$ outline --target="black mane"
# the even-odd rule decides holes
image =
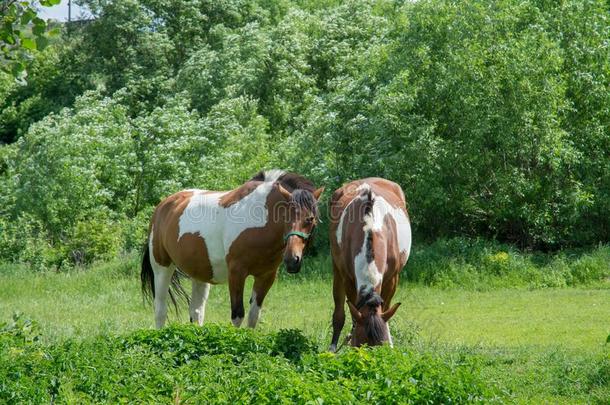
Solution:
[[[314,184],[308,179],[298,174],[291,172],[286,172],[277,179],[282,185],[285,188],[289,191],[299,190],[299,189],[307,191],[311,193],[315,190]]]
[[[277,180],[284,188],[292,193],[292,201],[298,208],[310,211],[318,219],[318,202],[313,195],[315,188],[314,184],[308,179],[294,172],[285,172],[278,177]],[[266,181],[269,171],[262,170],[253,176],[249,181]]]
[[[317,219],[318,217],[318,202],[310,191],[302,189],[296,189],[292,194],[292,201],[298,208],[303,210],[307,210],[313,214]]]
[[[378,344],[386,340],[387,340],[387,328],[384,321],[377,312],[377,308],[383,305],[383,299],[375,292],[371,290],[367,293],[361,296],[356,307],[359,309],[365,306],[369,307],[369,314],[366,318],[364,323],[365,331],[368,340],[370,344]]]
[[[373,310],[377,308],[378,306],[382,306],[384,302],[382,298],[373,290],[367,290],[369,291],[361,295],[357,303],[356,308],[359,309],[363,308],[365,305],[369,307],[369,309]],[[360,291],[364,293],[364,287],[361,287]]]
[[[295,190],[300,189],[306,190],[312,192],[315,190],[314,184],[308,179],[299,174],[292,172],[283,172],[277,179],[281,184],[284,188],[291,192]],[[261,170],[248,180],[251,181],[264,181],[268,180],[267,176],[271,171]]]

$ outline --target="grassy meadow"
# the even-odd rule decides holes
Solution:
[[[47,33],[31,2],[5,0],[0,3],[0,403],[238,403],[550,403],[610,403],[610,40],[609,0],[509,0],[487,1],[423,0],[147,0],[79,1],[91,9],[91,20],[56,25]],[[139,255],[135,252],[145,239],[152,211],[161,200],[181,189],[231,190],[271,167],[298,173],[327,190],[321,197],[321,222],[311,255],[299,275],[280,274],[265,303],[260,325],[255,331],[231,326],[227,286],[212,287],[203,328],[187,324],[187,308],[172,316],[166,329],[153,329],[153,311],[140,294]],[[330,340],[332,308],[327,203],[333,190],[350,181],[373,176],[394,180],[405,192],[415,244],[395,299],[404,303],[390,323],[396,347],[345,349],[335,356],[325,351]],[[43,8],[60,0],[38,1]]]
[[[500,402],[606,403],[610,397],[610,349],[606,343],[610,328],[610,285],[607,280],[580,286],[561,288],[498,288],[478,289],[458,287],[442,288],[407,281],[405,276],[395,298],[404,304],[390,323],[397,348],[413,349],[420,353],[433,353],[445,359],[466,358],[476,363],[482,379],[498,390]],[[119,336],[154,327],[152,307],[144,304],[139,290],[138,255],[128,255],[114,261],[59,273],[33,273],[26,268],[4,267],[0,273],[0,319],[9,320],[14,312],[19,312],[40,325],[42,343],[56,346],[67,341],[86,341],[101,336]],[[265,303],[257,334],[272,334],[284,329],[298,329],[323,352],[329,343],[332,303],[328,256],[309,258],[300,275],[280,274]],[[229,299],[226,285],[212,287],[207,307],[206,322],[229,326]],[[179,315],[169,318],[172,323],[187,323],[188,312],[184,307]]]

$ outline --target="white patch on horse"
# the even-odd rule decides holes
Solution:
[[[219,200],[226,192],[219,192],[204,194],[204,190],[194,190],[189,202],[179,219],[179,224],[178,241],[183,235],[188,233],[198,235],[204,240],[207,250],[213,273],[213,282],[218,283],[226,282],[228,275],[226,260],[225,258],[226,254],[223,244],[224,208],[219,205]]]
[[[191,301],[189,306],[189,310],[191,322],[197,322],[200,326],[203,325],[204,320],[205,316],[205,309],[209,294],[210,287],[210,283],[201,282],[194,279],[192,281],[192,288]]]
[[[398,244],[400,253],[404,253],[409,257],[411,246],[411,228],[409,220],[404,210],[400,208],[394,207],[382,197],[378,195],[374,195],[374,202],[371,214],[365,219],[366,223],[365,230],[379,231],[382,229],[386,215],[389,215],[394,221],[396,226],[398,237]]]
[[[268,219],[268,211],[266,205],[267,198],[273,187],[273,183],[284,173],[278,170],[265,173],[265,181],[260,184],[247,196],[226,208],[219,204],[220,198],[228,192],[217,192],[204,194],[203,190],[195,190],[187,206],[179,219],[178,241],[185,233],[198,234],[205,241],[213,273],[212,283],[225,283],[228,278],[228,269],[226,258],[234,241],[247,229],[264,227]]]
[[[363,245],[359,253],[354,257],[354,267],[357,285],[357,290],[365,292],[373,289],[381,283],[383,278],[382,274],[378,270],[374,261],[368,263],[366,257],[368,239],[365,232],[365,235]]]
[[[257,305],[256,296],[256,292],[252,290],[252,293],[250,301],[250,308],[248,318],[248,327],[253,328],[255,327],[259,319],[261,307]]]
[[[273,169],[264,172],[264,181],[267,182],[274,182],[278,180],[284,173],[285,175],[285,171],[278,169]]]
[[[225,250],[227,254],[235,239],[246,229],[264,227],[268,219],[268,211],[266,205],[267,198],[273,187],[274,180],[272,181],[266,181],[258,185],[255,190],[239,201],[224,210],[225,216],[224,236],[223,238]]]
[[[366,183],[361,183],[356,189],[357,191],[366,190],[370,190],[371,188],[370,184]]]
[[[379,271],[374,261],[368,263],[366,259],[366,254],[369,241],[368,232],[377,232],[382,230],[386,215],[389,215],[395,223],[397,231],[398,246],[400,253],[405,253],[408,259],[411,247],[411,229],[409,221],[405,212],[403,209],[394,207],[382,197],[373,193],[373,206],[371,212],[364,217],[365,224],[363,228],[364,235],[364,239],[362,247],[354,259],[354,266],[358,291],[360,291],[363,287],[365,291],[376,287],[383,281],[383,276]],[[363,183],[357,189],[364,190],[370,189],[370,185]]]
[[[351,204],[355,201],[357,197],[354,197],[346,206],[344,210],[342,211],[338,225],[336,232],[336,239],[339,246],[341,246],[343,233],[343,224],[345,220],[345,217]]]

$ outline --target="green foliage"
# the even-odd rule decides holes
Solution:
[[[27,1],[11,0],[3,0],[0,4],[0,68],[4,71],[10,73],[15,77],[21,77],[25,71],[27,64],[32,57],[32,52],[44,49],[48,43],[48,38],[44,35],[47,28],[47,22],[37,16],[37,11],[33,4]],[[39,0],[41,6],[47,7],[59,4],[61,0]]]
[[[190,325],[169,327],[159,331],[139,331],[123,337],[99,337],[78,342],[71,340],[49,346],[13,338],[0,350],[0,398],[5,401],[45,402],[50,401],[85,402],[158,401],[275,403],[289,401],[308,401],[338,403],[368,401],[381,402],[401,400],[411,403],[434,402],[468,402],[489,400],[495,397],[494,389],[479,378],[475,364],[465,359],[455,363],[435,356],[385,348],[350,350],[339,356],[316,353],[311,342],[296,330],[264,335],[248,330],[207,325],[203,329]],[[29,321],[18,321],[3,327],[0,336],[21,336]],[[289,338],[296,338],[287,345]]]
[[[38,341],[40,337],[40,330],[37,323],[24,317],[22,313],[14,313],[11,320],[12,321],[0,323],[0,346],[4,350],[14,347],[28,346]]]
[[[65,33],[37,55],[28,68],[28,85],[20,86],[0,75],[0,142],[17,144],[0,152],[0,177],[3,226],[12,229],[0,260],[32,261],[25,242],[17,241],[15,221],[32,221],[29,239],[40,241],[49,238],[38,262],[48,267],[105,257],[136,247],[146,213],[162,198],[185,187],[223,189],[236,186],[262,168],[278,167],[298,171],[331,190],[354,178],[381,176],[397,181],[405,190],[417,241],[462,236],[494,239],[528,249],[554,250],[566,247],[594,246],[610,241],[610,136],[610,60],[607,56],[610,31],[605,0],[555,2],[502,0],[489,2],[436,0],[397,2],[383,0],[315,1],[224,0],[220,1],[119,0],[111,2],[85,1],[97,18]],[[540,285],[567,285],[602,276],[598,266],[584,263],[568,271],[559,258],[553,270],[543,276],[530,276]],[[515,264],[511,255],[508,261],[490,257],[484,265],[498,276],[529,265]],[[465,273],[475,280],[479,270],[455,265],[442,276],[445,284]],[[319,230],[315,249],[326,250],[326,220]],[[115,236],[104,239],[97,236],[112,231]]]

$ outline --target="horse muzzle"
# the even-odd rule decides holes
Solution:
[[[284,263],[286,267],[287,272],[293,274],[300,272],[301,266],[302,261],[300,256],[294,256],[288,257],[284,259]]]

